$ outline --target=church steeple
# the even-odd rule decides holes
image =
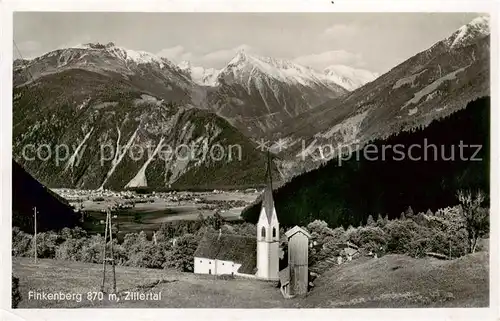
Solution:
[[[274,211],[274,203],[272,191],[273,191],[272,184],[272,177],[271,156],[269,151],[267,154],[267,158],[266,181],[266,186],[263,199],[263,206],[266,213],[267,219],[269,223],[271,223],[273,211]]]
[[[279,224],[277,214],[274,206],[274,202],[272,192],[272,168],[271,155],[268,151],[267,159],[266,178],[266,186],[263,194],[261,211],[257,225],[257,277],[269,280],[274,280],[279,279],[278,273],[279,263]]]

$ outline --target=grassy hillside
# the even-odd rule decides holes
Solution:
[[[344,307],[349,308],[372,307],[389,307],[393,308],[416,307],[483,307],[488,305],[489,290],[488,273],[489,269],[487,252],[481,252],[450,261],[439,261],[435,259],[414,259],[401,255],[388,255],[378,259],[360,259],[332,268],[315,280],[315,286],[307,297],[285,300],[272,283],[243,279],[222,280],[211,276],[205,276],[168,270],[117,267],[117,290],[123,294],[127,290],[134,290],[142,292],[162,293],[162,301],[129,301],[111,302],[107,300],[91,302],[84,298],[80,303],[68,301],[64,302],[27,300],[28,291],[35,289],[42,291],[63,291],[73,293],[85,293],[89,291],[98,291],[102,280],[102,265],[42,259],[36,266],[31,258],[13,258],[13,274],[20,279],[20,290],[23,298],[18,308],[67,308],[71,307],[166,308],[281,308],[316,307],[323,308]]]
[[[20,278],[20,288],[22,300],[18,308],[68,308],[81,307],[90,308],[94,307],[107,308],[113,307],[122,308],[265,308],[287,307],[293,302],[286,302],[272,283],[241,279],[225,280],[217,279],[213,276],[205,276],[179,272],[174,270],[148,269],[121,267],[116,267],[117,290],[124,295],[124,291],[162,292],[162,301],[129,301],[111,302],[107,300],[90,302],[84,296],[82,302],[67,302],[27,300],[28,291],[35,289],[48,292],[59,291],[74,293],[86,293],[90,291],[99,291],[102,280],[102,264],[94,264],[43,259],[36,265],[32,258],[13,258],[13,274]],[[108,281],[113,274],[108,273]]]
[[[487,251],[465,256],[455,260],[445,261],[431,258],[417,259],[402,255],[387,255],[378,259],[363,259],[332,268],[315,281],[316,286],[304,302],[307,307],[338,308],[362,308],[439,307],[487,307],[489,303],[489,259]]]
[[[403,132],[387,139],[374,141],[366,151],[351,154],[351,158],[339,162],[336,158],[317,169],[294,178],[275,192],[275,203],[280,222],[283,226],[304,225],[315,219],[325,220],[332,227],[353,225],[357,226],[362,222],[366,222],[368,215],[388,214],[390,219],[398,217],[410,205],[416,213],[443,208],[457,203],[456,192],[460,189],[481,189],[488,194],[489,188],[489,150],[490,102],[489,98],[482,98],[468,104],[467,108],[438,121],[434,121],[427,127],[410,132]],[[255,223],[258,218],[261,203],[257,203],[245,210],[242,215],[247,221]],[[478,154],[475,147],[465,147],[461,153],[460,144],[470,146],[482,146]]]

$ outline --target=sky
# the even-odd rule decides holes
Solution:
[[[110,43],[129,49],[146,51],[168,58],[177,63],[188,59],[194,66],[219,69],[225,66],[240,48],[251,54],[287,59],[320,70],[332,65],[341,64],[374,72],[383,73],[417,53],[452,34],[455,30],[482,14],[474,13],[169,13],[41,12],[16,12],[14,16],[14,40],[23,58],[33,58],[53,50],[89,42]],[[14,48],[14,58],[19,58],[19,53]]]

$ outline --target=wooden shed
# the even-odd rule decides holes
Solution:
[[[306,294],[308,290],[309,277],[308,268],[308,256],[309,240],[312,236],[305,230],[295,225],[295,227],[286,232],[285,234],[288,240],[288,266],[290,275],[289,276],[290,280],[289,285],[289,295],[293,296],[297,295]]]

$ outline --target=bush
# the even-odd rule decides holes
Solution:
[[[385,233],[388,235],[387,251],[391,253],[408,254],[412,251],[412,243],[415,238],[415,230],[419,230],[417,224],[411,220],[393,220],[388,223],[384,228]],[[418,235],[418,231],[416,234]]]
[[[82,255],[83,251],[82,250],[87,242],[88,242],[88,238],[79,238],[77,239],[73,238],[69,238],[61,244],[56,250],[55,257],[56,259],[72,261],[84,261]]]
[[[62,239],[59,235],[52,231],[38,233],[36,237],[37,257],[40,258],[54,258],[57,246],[61,243]],[[32,248],[30,251],[34,251],[34,241],[30,243]]]
[[[193,261],[193,255],[198,245],[198,239],[194,235],[190,234],[186,234],[186,235],[179,237],[168,258],[165,262],[164,268],[174,268],[186,272],[191,272],[194,270]]]
[[[367,253],[370,252],[385,252],[387,248],[388,240],[388,236],[382,228],[373,226],[366,226],[357,229],[350,234],[350,241],[358,246]]]
[[[78,239],[82,238],[87,237],[87,232],[80,227],[75,227],[74,229],[70,229],[66,227],[62,229],[60,233],[61,238],[65,240],[70,239]]]
[[[22,299],[21,294],[19,288],[19,278],[12,276],[12,308],[17,308],[19,304],[19,303]]]
[[[34,254],[31,247],[32,235],[26,233],[22,231],[18,228],[14,226],[12,233],[12,256],[18,256],[22,257],[27,256],[33,256]]]
[[[93,235],[85,241],[86,242],[81,249],[81,259],[83,262],[94,263],[102,263],[102,259],[104,239],[101,235]]]

